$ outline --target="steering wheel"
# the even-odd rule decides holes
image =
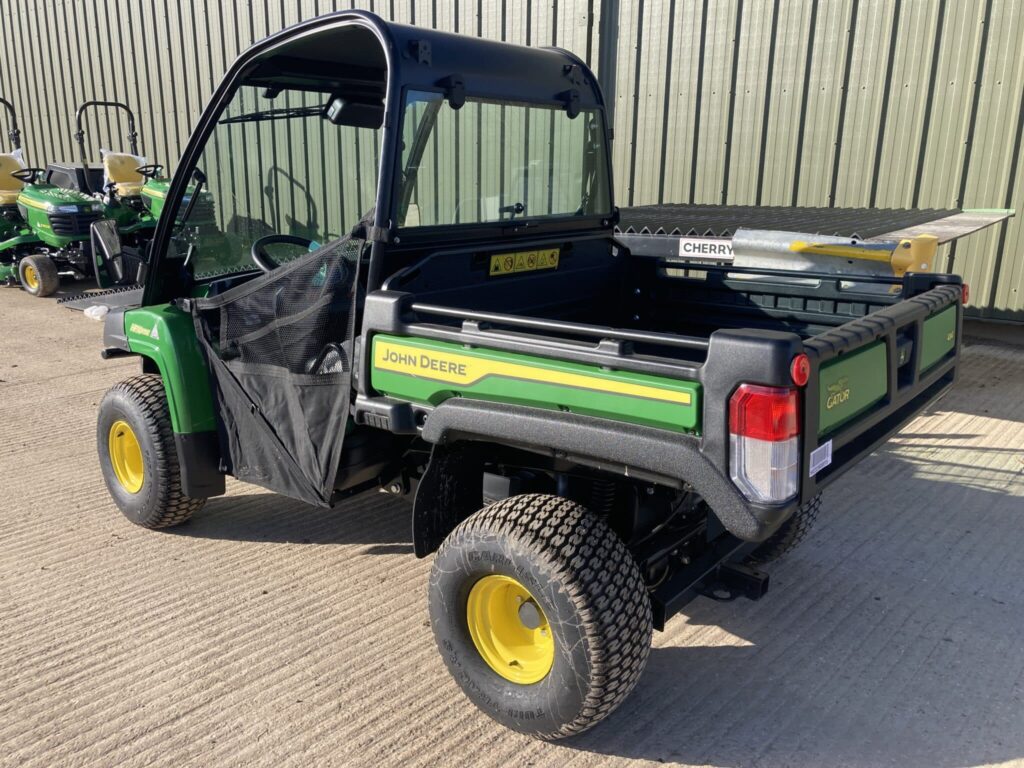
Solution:
[[[136,168],[136,172],[148,179],[156,179],[162,174],[164,166],[160,164],[146,164],[148,165],[143,165]]]
[[[45,169],[34,167],[29,167],[13,171],[10,175],[19,180],[30,185],[36,183],[38,177],[46,173]]]
[[[264,250],[266,246],[274,244],[285,244],[302,246],[308,249],[313,241],[307,238],[292,235],[280,234],[272,234],[260,238],[253,242],[251,249],[251,257],[253,262],[265,272],[269,272],[281,265]]]

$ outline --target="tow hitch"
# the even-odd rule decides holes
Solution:
[[[759,600],[767,593],[769,586],[769,574],[740,563],[726,563],[719,567],[716,573],[705,581],[704,588],[701,593],[714,600],[723,601],[731,601],[739,597],[744,597],[751,600]]]

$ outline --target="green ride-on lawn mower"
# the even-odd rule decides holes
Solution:
[[[101,253],[94,254],[97,284],[103,288],[121,285],[133,285],[141,279],[145,260],[145,250],[156,226],[162,204],[153,205],[153,200],[162,200],[170,180],[163,177],[163,165],[148,163],[140,154],[135,115],[128,105],[116,101],[88,100],[76,109],[74,138],[79,150],[79,163],[51,163],[48,169],[57,184],[94,197],[103,203],[105,218],[115,221],[126,252],[116,266],[105,262]],[[85,116],[89,110],[107,110],[124,113],[127,123],[128,152],[100,149],[101,159],[99,165],[89,165],[86,144]]]
[[[140,154],[134,113],[127,105],[119,102],[90,100],[83,103],[76,109],[74,137],[79,149],[79,165],[73,168],[77,172],[66,176],[75,182],[68,185],[88,194],[99,196],[106,207],[107,217],[116,221],[123,241],[134,246],[151,237],[158,215],[150,209],[153,196],[165,193],[169,181],[162,177],[163,165],[148,164]],[[85,114],[88,109],[103,109],[125,112],[128,128],[127,137],[129,152],[123,152],[101,149],[102,181],[98,180],[87,160]],[[69,165],[63,164],[59,167],[63,171],[70,170]],[[56,163],[50,166],[56,171]]]
[[[11,175],[24,169],[20,140],[20,131],[13,105],[5,99],[0,98],[0,105],[4,108],[9,124],[7,135],[12,147],[12,152],[0,154],[0,245],[13,238],[22,237],[30,234],[17,206],[17,200],[24,185],[23,181]],[[18,282],[16,254],[13,243],[5,249],[0,248],[0,282],[9,284]]]
[[[104,215],[104,205],[90,196],[77,191],[61,188],[50,183],[48,172],[40,168],[24,167],[21,157],[20,135],[13,106],[5,99],[0,100],[11,121],[8,135],[14,150],[9,154],[0,154],[0,281],[10,284],[20,284],[29,293],[36,296],[48,296],[59,288],[61,273],[84,278],[92,273],[89,226]]]
[[[149,238],[163,210],[171,179],[164,174],[164,165],[150,164],[140,154],[134,113],[126,104],[112,101],[87,101],[77,108],[75,140],[79,147],[80,162],[68,176],[86,187],[84,191],[96,193],[96,177],[87,161],[84,120],[85,110],[101,108],[124,111],[129,131],[127,135],[130,152],[118,152],[101,149],[104,182],[102,186],[103,196],[110,217],[116,221],[123,241],[129,243],[139,243]],[[201,196],[196,210],[192,215],[194,221],[202,219],[209,220],[213,218],[211,198]],[[72,170],[65,165],[61,169]]]
[[[102,288],[116,287],[122,293],[125,286],[135,287],[144,278],[147,248],[163,209],[170,181],[163,173],[163,165],[148,163],[140,154],[135,115],[126,104],[115,101],[90,100],[81,104],[76,111],[74,138],[79,148],[79,163],[51,163],[48,169],[57,184],[94,196],[103,203],[105,218],[115,222],[122,248],[115,261],[107,261],[102,250],[93,251],[97,284]],[[89,164],[87,157],[85,123],[86,111],[101,109],[124,113],[127,123],[128,153],[100,148],[101,160],[99,166]],[[211,224],[214,218],[213,199],[201,190],[196,205],[189,215],[196,237],[222,237],[219,232],[211,232]],[[92,294],[82,297],[72,297],[67,300],[73,306],[94,295],[100,304],[107,300],[107,294]]]
[[[800,543],[819,511],[823,490],[953,386],[959,358],[964,287],[957,276],[926,273],[866,276],[851,287],[822,272],[789,273],[709,263],[694,274],[663,258],[632,253],[616,240],[609,129],[602,93],[586,64],[565,50],[530,48],[389,23],[370,13],[349,10],[304,21],[252,46],[233,63],[194,130],[173,179],[153,238],[141,307],[106,314],[103,357],[138,356],[142,371],[110,388],[98,408],[97,447],[104,481],[115,504],[131,522],[151,529],[179,525],[224,491],[227,475],[320,507],[335,508],[357,493],[381,490],[411,499],[412,551],[433,558],[426,606],[440,658],[467,697],[495,720],[534,737],[557,738],[580,733],[608,716],[639,683],[653,633],[697,595],[759,599],[768,589],[769,575],[758,568]],[[216,199],[219,238],[197,237],[196,213],[200,190]],[[122,248],[114,221],[94,224],[95,248],[114,261]]]

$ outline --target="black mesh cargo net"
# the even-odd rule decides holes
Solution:
[[[219,295],[194,301],[194,313],[197,335],[207,357],[214,385],[221,450],[229,473],[239,479],[321,506],[329,506],[340,459],[350,406],[352,353],[357,308],[355,298],[363,239],[347,236]]]

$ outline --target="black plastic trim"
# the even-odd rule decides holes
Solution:
[[[411,305],[410,309],[419,314],[433,315],[483,323],[491,322],[538,331],[553,331],[559,333],[613,339],[623,341],[633,341],[681,348],[703,350],[708,348],[709,342],[705,339],[675,334],[615,328],[582,323],[501,314],[482,311],[448,307],[418,302]]]
[[[351,413],[356,424],[369,426],[389,431],[396,434],[414,434],[418,433],[416,417],[412,404],[384,397],[368,397],[358,394]]]
[[[205,431],[190,433],[173,433],[178,456],[182,489],[185,494],[193,498],[207,498],[224,494],[226,489],[225,476],[219,472],[220,452],[217,431]]]
[[[118,347],[108,347],[103,349],[102,348],[100,355],[102,359],[106,360],[118,358],[138,356],[138,354]]]
[[[707,502],[728,531],[744,541],[762,541],[772,534],[796,508],[796,501],[778,506],[756,505],[745,500],[731,482],[700,449],[700,440],[687,435],[562,412],[518,406],[458,399],[441,403],[427,418],[422,433],[423,440],[435,444],[449,445],[464,440],[498,442],[630,477],[639,477],[678,485],[689,483]]]
[[[124,323],[124,319],[125,309],[111,309],[104,318],[103,345],[109,349],[115,349],[130,352],[130,347],[127,338]],[[102,355],[106,358],[106,354]]]

